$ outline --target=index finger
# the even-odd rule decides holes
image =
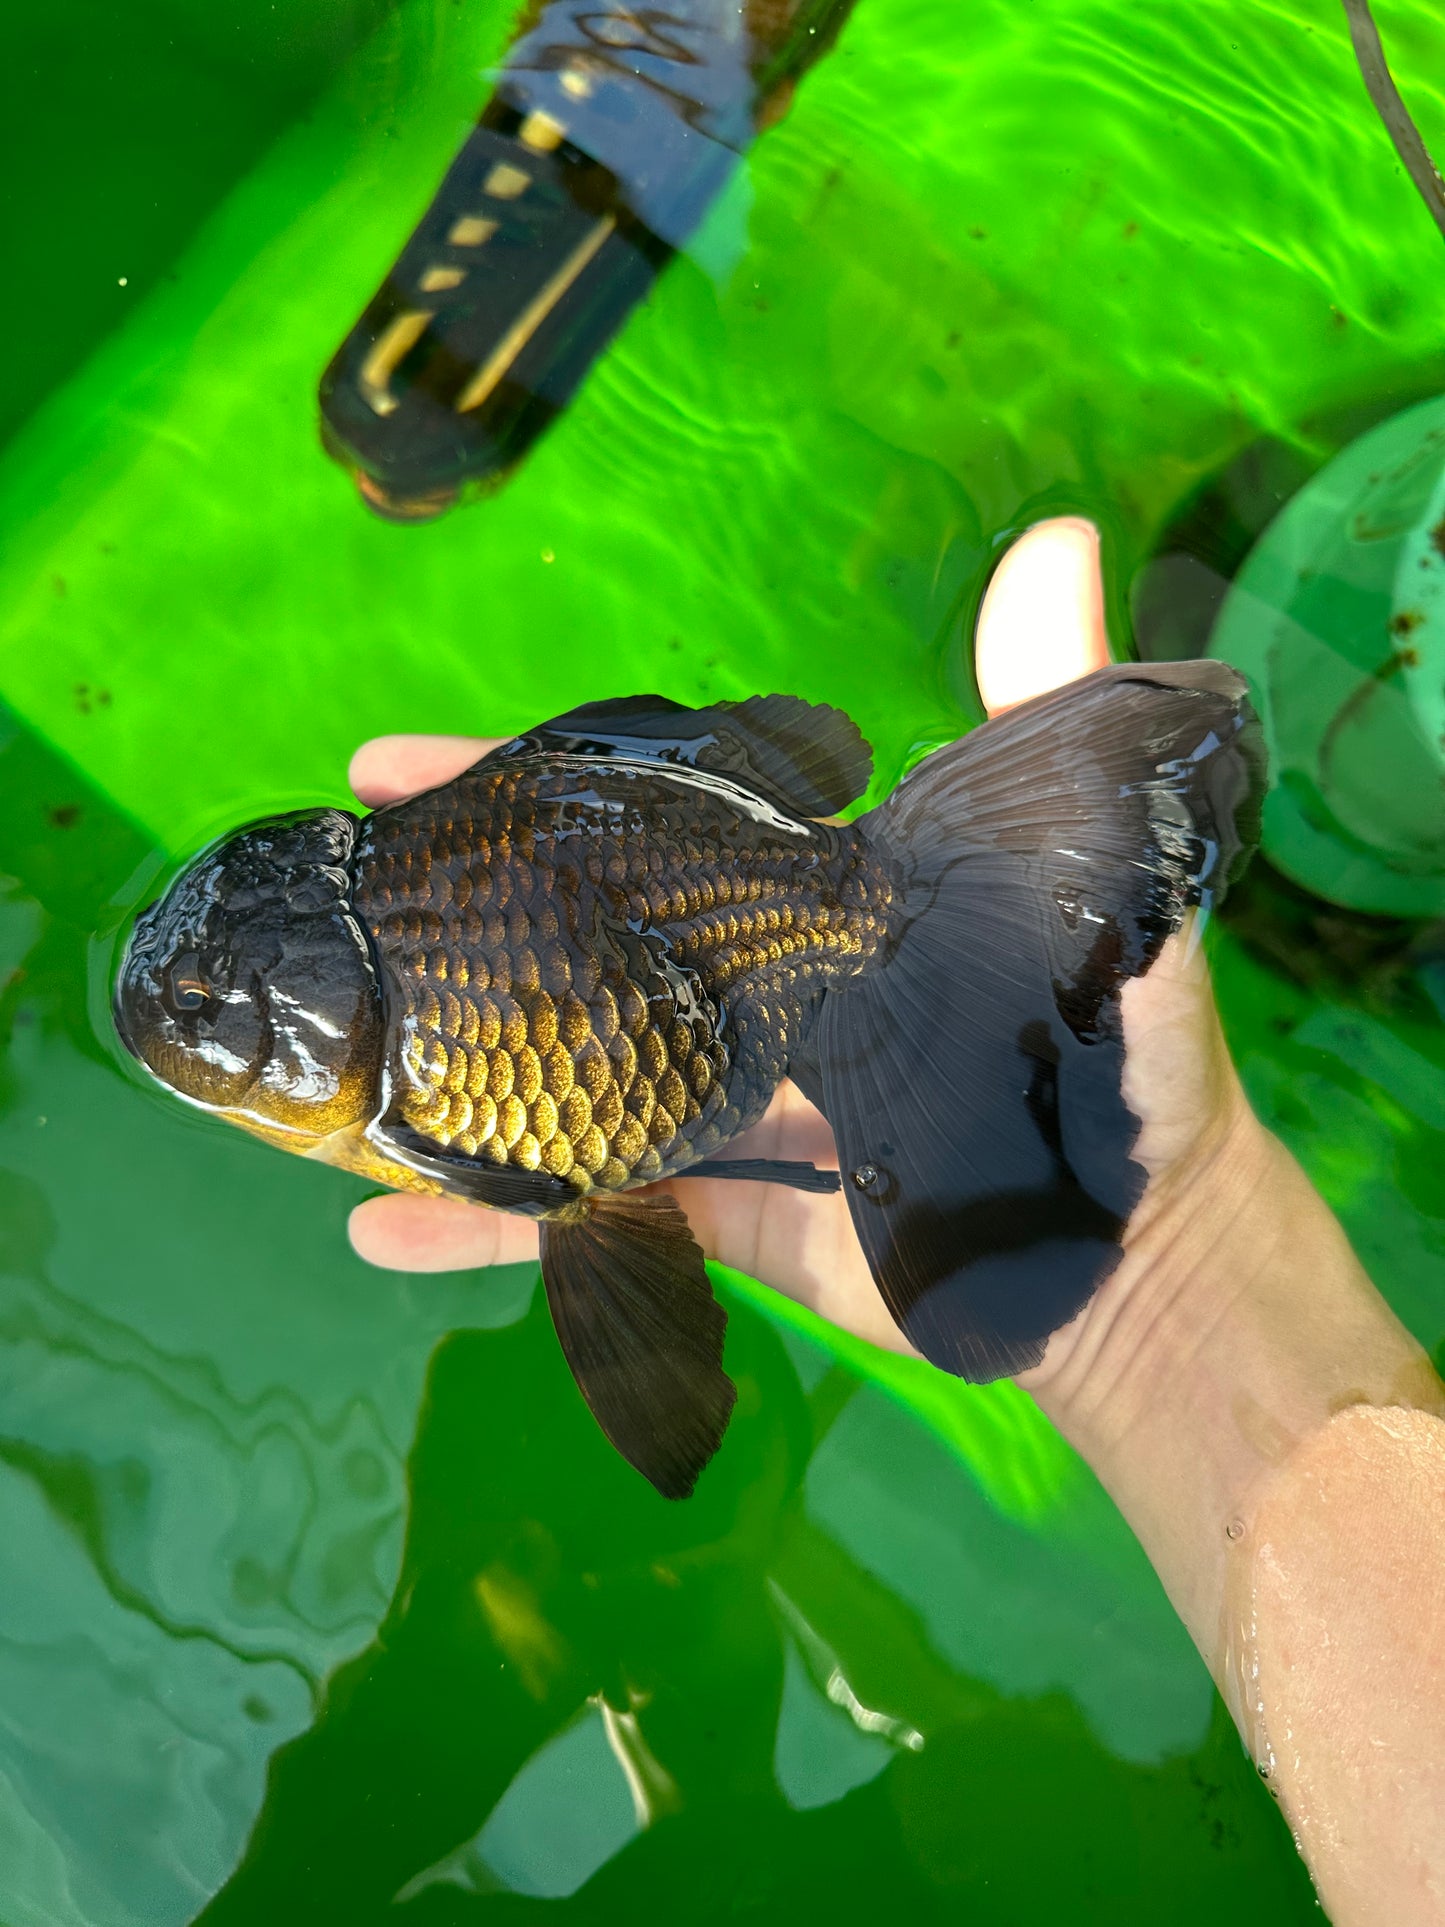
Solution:
[[[410,797],[457,776],[506,739],[452,735],[395,734],[370,739],[356,751],[349,766],[348,781],[360,801],[372,808]]]

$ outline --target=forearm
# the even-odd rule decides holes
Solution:
[[[1257,1124],[1236,1092],[1190,1167],[1155,1184],[1130,1229],[1125,1260],[1078,1328],[1034,1376],[1030,1389],[1098,1473],[1135,1529],[1284,1806],[1338,1927],[1439,1920],[1445,1910],[1445,1594],[1445,1424],[1445,1395],[1424,1354],[1377,1294],[1334,1220],[1285,1149]]]

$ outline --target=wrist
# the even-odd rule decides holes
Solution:
[[[1236,1083],[1186,1156],[1153,1174],[1124,1235],[1122,1260],[1078,1319],[1052,1338],[1041,1365],[1019,1381],[1095,1465],[1117,1456],[1164,1405],[1175,1408],[1203,1369],[1212,1375],[1249,1298],[1267,1294],[1269,1277],[1278,1272],[1288,1231],[1280,1201],[1292,1164],[1282,1146],[1256,1121]]]
[[[1078,1320],[1052,1341],[1044,1362],[1021,1381],[1094,1469],[1135,1529],[1208,1663],[1218,1674],[1226,1536],[1246,1519],[1259,1478],[1345,1406],[1364,1403],[1445,1411],[1441,1388],[1423,1352],[1380,1299],[1330,1212],[1285,1148],[1255,1120],[1235,1079],[1187,1155],[1153,1177],[1126,1235],[1123,1261]]]

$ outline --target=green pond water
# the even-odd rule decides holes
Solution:
[[[121,1068],[104,1013],[115,934],[168,862],[248,814],[346,797],[346,757],[368,733],[406,728],[507,732],[590,697],[654,687],[685,701],[781,688],[848,707],[874,742],[885,786],[915,752],[978,719],[966,642],[989,570],[1007,540],[1042,514],[1079,509],[1101,522],[1117,647],[1202,648],[1195,585],[1231,574],[1279,505],[1354,437],[1445,388],[1445,254],[1365,95],[1334,0],[860,0],[838,46],[505,492],[424,529],[373,520],[316,443],[314,382],[466,137],[512,23],[503,0],[134,0],[9,22],[8,305],[0,377],[0,1619],[0,1927],[182,1927],[182,1923],[793,1920],[1303,1922],[1319,1915],[1286,1831],[1137,1547],[1090,1476],[1011,1386],[971,1389],[836,1336],[745,1278],[722,1275],[739,1415],[694,1502],[669,1507],[610,1452],[572,1387],[530,1268],[407,1279],[361,1266],[343,1232],[362,1185],[194,1119]],[[1437,926],[1327,906],[1262,866],[1210,937],[1229,1036],[1256,1106],[1299,1154],[1407,1325],[1437,1353],[1445,1334],[1445,948]],[[1445,38],[1433,0],[1379,0],[1385,46],[1429,146],[1445,153]]]

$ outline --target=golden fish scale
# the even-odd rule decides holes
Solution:
[[[848,832],[817,827],[822,859],[800,870],[798,841],[643,773],[611,778],[620,796],[579,795],[578,774],[543,766],[479,773],[370,818],[358,857],[356,900],[398,994],[391,1026],[397,1114],[444,1150],[561,1177],[581,1192],[653,1179],[710,1154],[762,1111],[827,977],[867,961],[886,921],[887,885]],[[702,992],[701,1007],[687,1014],[641,933],[663,938],[672,966]],[[725,997],[729,1021],[719,1031],[714,1000]]]

